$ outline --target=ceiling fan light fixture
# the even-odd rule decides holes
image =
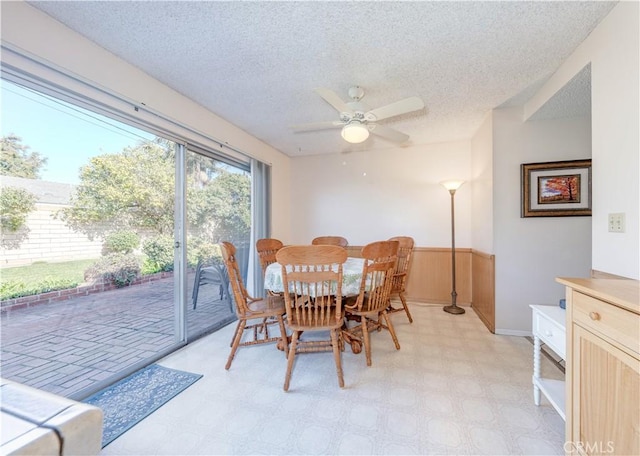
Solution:
[[[359,122],[351,122],[343,127],[341,133],[342,136],[347,142],[356,144],[365,141],[369,136],[369,131],[367,127]]]

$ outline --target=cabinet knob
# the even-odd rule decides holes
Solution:
[[[549,337],[553,336],[553,334],[550,330],[546,330],[545,333],[546,336]]]
[[[589,317],[593,320],[595,321],[600,320],[601,317],[599,313],[593,311],[589,313]]]

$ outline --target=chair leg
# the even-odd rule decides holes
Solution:
[[[227,371],[230,367],[241,340],[244,329],[246,325],[246,320],[241,319],[238,324],[232,346],[231,351],[226,364],[225,368]]]
[[[196,308],[200,284],[199,283],[199,275],[195,280],[194,289],[192,293],[193,309],[195,310]]]
[[[363,339],[364,349],[365,347],[366,362],[367,366],[372,366],[371,351],[371,344],[367,318],[362,314],[360,324],[361,324]]]
[[[381,313],[386,323],[387,328],[389,331],[392,337],[396,349],[398,350],[400,349],[400,345],[398,340],[393,326],[391,320],[388,315],[385,309]]]
[[[232,337],[230,344],[230,347],[232,347],[234,342],[235,342],[236,337],[240,328],[240,320],[236,326],[236,328],[234,334]],[[246,326],[246,321],[245,324]],[[244,328],[243,329],[244,331]]]
[[[294,360],[296,352],[296,348],[298,340],[299,335],[299,331],[293,331],[291,345],[289,348],[289,352],[287,360],[287,369],[285,379],[284,387],[284,391],[289,391],[290,382]]]
[[[330,333],[332,344],[335,363],[338,377],[339,385],[342,389],[344,387],[344,383],[343,372],[341,362],[341,353],[338,333],[339,329],[333,329]]]
[[[278,319],[281,334],[281,338],[284,351],[285,355],[285,357],[288,357],[289,351],[289,347],[287,337],[286,326],[285,328],[284,320],[282,316],[279,316]]]
[[[404,294],[404,292],[400,292],[399,295],[400,298],[406,314],[410,323],[413,323],[413,320],[407,304],[406,301]]]

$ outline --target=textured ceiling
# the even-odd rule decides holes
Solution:
[[[244,130],[290,156],[394,148],[394,144],[373,136],[358,146],[343,142],[339,129],[294,134],[289,125],[338,119],[338,113],[312,90],[318,87],[330,88],[347,101],[349,86],[358,85],[365,89],[364,103],[374,108],[414,95],[423,99],[427,108],[380,122],[412,136],[409,145],[468,139],[473,135],[488,111],[496,107],[522,104],[548,78],[617,3],[595,1],[537,2],[364,2],[182,1],[32,1],[29,3]],[[590,68],[586,68],[563,93],[543,107],[536,119],[589,113]]]

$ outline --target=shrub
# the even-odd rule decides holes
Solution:
[[[142,274],[151,274],[159,272],[173,271],[174,267],[174,241],[172,237],[166,236],[159,236],[147,240],[143,242],[142,251],[146,256],[142,268]],[[222,264],[222,259],[220,249],[217,244],[195,237],[188,239],[187,264],[195,269],[199,260],[208,260],[212,258],[217,259],[217,264]]]
[[[40,282],[37,286],[37,290],[31,294],[36,294],[72,288],[78,287],[78,282],[68,279],[57,279],[47,278]]]
[[[132,254],[113,253],[104,256],[85,271],[85,281],[94,281],[100,279],[105,283],[112,283],[119,288],[129,285],[134,282],[139,275],[141,270],[140,264],[138,258]]]
[[[140,238],[136,232],[123,230],[113,232],[106,236],[103,245],[103,247],[106,253],[123,253],[125,254],[133,252],[140,244]]]
[[[201,238],[194,237],[189,240],[187,255],[187,261],[188,265],[195,268],[200,260],[204,261],[213,258],[219,258],[219,264],[222,264],[222,260],[220,248],[217,244],[204,240]]]
[[[29,213],[35,210],[35,203],[37,199],[35,195],[24,189],[13,187],[5,187],[0,190],[0,215],[1,225],[3,229],[9,232],[15,232],[25,225]]]
[[[3,280],[0,284],[0,299],[5,300],[19,297],[26,296],[25,292],[26,286],[24,282],[16,281],[7,281]]]
[[[5,300],[34,295],[48,292],[78,287],[78,282],[67,279],[55,279],[47,278],[35,285],[28,286],[24,282],[11,280],[0,283],[0,300]]]
[[[159,236],[145,240],[143,243],[142,251],[146,256],[144,264],[144,269],[145,273],[152,273],[166,271],[173,271],[174,263],[174,241],[172,237],[168,236]]]

